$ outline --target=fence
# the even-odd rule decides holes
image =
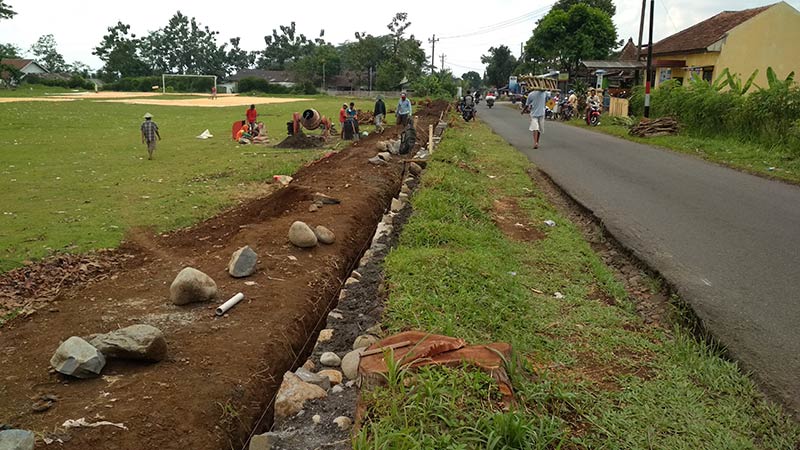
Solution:
[[[628,116],[629,106],[629,100],[621,98],[611,97],[610,100],[610,106],[608,112],[609,115],[615,117],[624,117]]]
[[[357,90],[347,91],[332,90],[328,89],[325,94],[332,96],[359,98],[377,98],[378,95],[382,95],[384,99],[399,99],[401,91],[379,91]],[[408,95],[413,99],[413,92],[408,91]]]

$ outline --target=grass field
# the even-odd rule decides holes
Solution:
[[[412,374],[399,366],[392,371],[388,385],[361,393],[367,411],[361,431],[353,440],[356,449],[541,449],[564,448],[652,449],[794,449],[799,444],[800,428],[778,409],[769,405],[739,368],[677,326],[671,331],[643,324],[622,287],[582,237],[578,229],[552,207],[527,175],[528,161],[481,123],[461,124],[450,130],[422,178],[422,187],[413,198],[414,214],[402,233],[399,246],[386,260],[386,275],[390,293],[383,324],[391,331],[416,329],[460,337],[473,344],[501,341],[512,343],[516,357],[507,365],[518,403],[509,411],[499,409],[497,384],[488,376],[468,369],[424,369]],[[493,223],[498,203],[518,205],[526,222],[544,235],[534,243],[511,240]],[[551,228],[542,223],[549,218],[558,224]]]
[[[800,184],[800,155],[792,153],[789,149],[781,148],[768,148],[731,138],[694,136],[684,133],[674,136],[663,136],[648,138],[640,138],[629,136],[627,127],[612,124],[610,117],[604,117],[600,126],[591,129],[640,143],[657,146],[692,155],[733,168],[755,174]],[[585,121],[573,120],[570,124],[587,128]]]
[[[302,165],[320,156],[321,150],[283,150],[260,146],[240,146],[230,139],[231,123],[244,118],[245,107],[213,108],[133,105],[83,100],[65,102],[24,102],[4,103],[0,109],[0,272],[17,267],[27,260],[35,260],[55,252],[80,252],[116,246],[131,227],[151,227],[157,230],[167,230],[188,225],[213,215],[249,193],[261,193],[273,174],[291,174]],[[342,98],[318,97],[305,102],[259,106],[260,120],[264,120],[273,145],[283,139],[292,112],[311,106],[332,117],[337,117]],[[140,141],[140,125],[145,112],[151,112],[160,128],[162,138],[153,161],[148,161],[146,148]],[[40,96],[54,89],[38,87],[24,95]],[[194,138],[207,128],[215,137],[206,141]],[[0,91],[0,98],[7,95],[19,96],[20,91]]]

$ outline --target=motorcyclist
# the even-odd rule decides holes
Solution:
[[[574,90],[570,90],[569,93],[568,101],[569,105],[573,112],[577,111],[578,109],[578,98]]]
[[[596,106],[602,114],[602,109],[603,103],[602,96],[598,95],[596,88],[591,88],[587,97],[586,102],[585,118],[588,120],[590,110],[591,110],[592,106]]]

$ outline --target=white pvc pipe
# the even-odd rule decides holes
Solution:
[[[235,305],[244,298],[244,293],[237,293],[237,294],[224,303],[216,309],[216,316],[220,316],[224,314]]]

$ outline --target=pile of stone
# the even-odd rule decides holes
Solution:
[[[93,335],[86,338],[73,336],[62,342],[50,360],[51,365],[57,372],[78,378],[90,378],[100,376],[108,358],[136,360],[151,362],[157,362],[163,360],[167,354],[167,344],[163,334],[160,330],[149,325],[139,324],[130,326],[107,333]]]
[[[323,226],[319,225],[312,229],[309,225],[301,221],[295,221],[291,226],[288,234],[290,242],[294,245],[301,248],[311,248],[315,247],[320,243],[330,245],[335,242],[335,234],[329,229]]]

